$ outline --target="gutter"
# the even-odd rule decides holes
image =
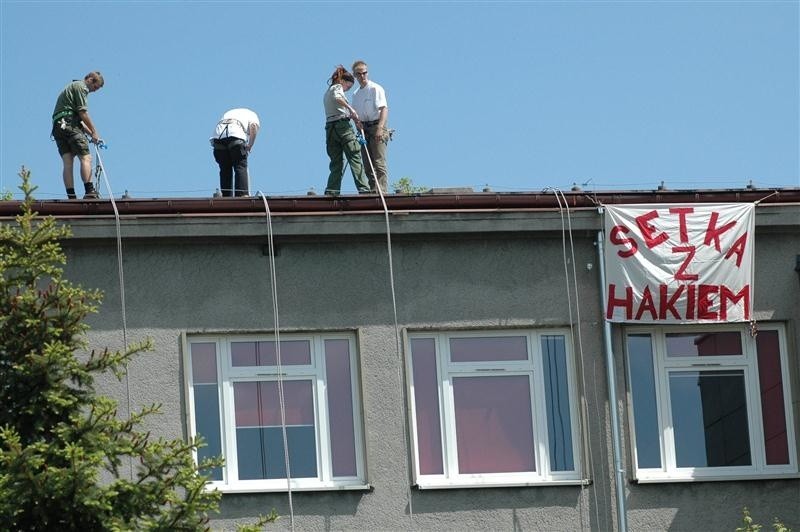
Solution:
[[[800,203],[800,188],[771,190],[636,191],[616,192],[565,192],[564,197],[570,209],[595,208],[603,204],[704,203],[732,203],[761,201],[761,204]],[[433,211],[558,209],[559,205],[552,193],[489,193],[385,195],[388,211]],[[120,215],[146,215],[263,214],[263,203],[259,197],[240,198],[187,198],[117,199],[116,204]],[[343,195],[334,197],[324,196],[278,196],[268,198],[270,209],[274,214],[310,214],[352,212],[384,212],[379,195]],[[85,200],[34,200],[33,209],[41,215],[66,216],[101,216],[114,214],[112,203],[107,199]],[[0,217],[12,217],[20,212],[21,200],[0,202]]]

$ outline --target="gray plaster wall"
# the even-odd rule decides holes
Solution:
[[[573,219],[576,287],[569,287],[574,308],[580,310],[583,356],[576,355],[587,457],[582,461],[589,486],[421,490],[410,488],[409,453],[403,354],[396,351],[387,252],[382,215],[310,216],[275,219],[277,284],[281,330],[357,330],[369,491],[305,492],[292,494],[296,529],[372,529],[612,530],[616,528],[612,458],[595,237],[601,219],[593,212],[582,212]],[[152,337],[156,350],[141,355],[130,365],[128,385],[109,376],[98,383],[101,391],[120,399],[120,414],[154,402],[163,403],[163,413],[147,421],[156,436],[183,437],[187,434],[180,334],[215,332],[271,332],[273,322],[264,218],[210,219],[132,219],[123,221],[126,312],[129,341]],[[566,327],[570,322],[559,214],[547,213],[418,213],[392,217],[393,264],[400,327],[409,331],[432,328]],[[629,530],[732,530],[739,524],[741,508],[746,505],[764,522],[779,514],[794,529],[800,528],[800,480],[787,480],[626,485]],[[796,222],[790,213],[758,233],[756,268],[756,310],[761,318],[786,322],[791,345],[794,412],[798,421],[798,275],[792,270],[800,245]],[[112,221],[92,219],[73,223],[75,238],[66,242],[68,254],[67,278],[107,294],[99,315],[91,317],[90,347],[122,347],[119,277]],[[274,507],[282,517],[274,529],[290,526],[286,493],[226,494],[213,527],[226,530]],[[631,470],[621,329],[615,326],[616,371],[624,447],[624,469]],[[566,262],[571,277],[573,264],[571,255]]]

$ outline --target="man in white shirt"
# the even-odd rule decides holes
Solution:
[[[387,194],[388,183],[386,157],[387,146],[390,139],[389,131],[387,127],[388,117],[388,106],[385,92],[382,86],[368,79],[368,66],[363,60],[357,60],[351,68],[359,86],[353,97],[353,105],[359,117],[358,127],[363,130],[367,144],[361,147],[363,160],[371,191],[377,193],[378,184],[382,193]]]
[[[249,176],[247,166],[247,160],[254,143],[260,127],[259,119],[255,112],[245,108],[236,108],[226,112],[217,124],[213,136],[210,140],[213,147],[214,157],[219,166],[220,172],[220,190],[223,196],[249,196]]]

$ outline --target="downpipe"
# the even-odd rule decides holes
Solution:
[[[607,290],[604,257],[604,231],[598,231],[597,240],[598,257],[601,286],[601,309],[603,317],[604,348],[607,373],[607,381],[610,417],[611,417],[612,444],[614,461],[616,496],[617,523],[619,532],[627,532],[627,523],[625,489],[625,479],[621,456],[622,452],[621,437],[617,406],[616,379],[612,343],[611,324],[605,317],[605,303],[607,296]],[[599,214],[603,213],[602,207]]]

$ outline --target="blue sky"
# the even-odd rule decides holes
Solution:
[[[305,194],[308,189],[324,190],[328,162],[324,145],[322,97],[334,65],[364,58],[369,64],[370,78],[386,87],[395,139],[389,146],[390,182],[406,176],[427,187],[490,186],[494,191],[532,191],[583,184],[585,189],[655,189],[662,180],[669,189],[741,188],[750,181],[763,188],[800,186],[800,1],[685,1],[394,2],[36,1],[0,0],[0,189],[16,189],[19,166],[31,168],[40,199],[64,198],[57,147],[49,139],[51,113],[57,96],[66,83],[96,69],[105,75],[106,87],[90,95],[89,111],[109,148],[101,154],[116,195],[128,190],[135,197],[208,197],[219,184],[208,140],[216,121],[226,109],[245,105],[259,113],[263,127],[250,158],[251,188],[272,195]],[[355,191],[348,171],[343,180],[343,193]]]

